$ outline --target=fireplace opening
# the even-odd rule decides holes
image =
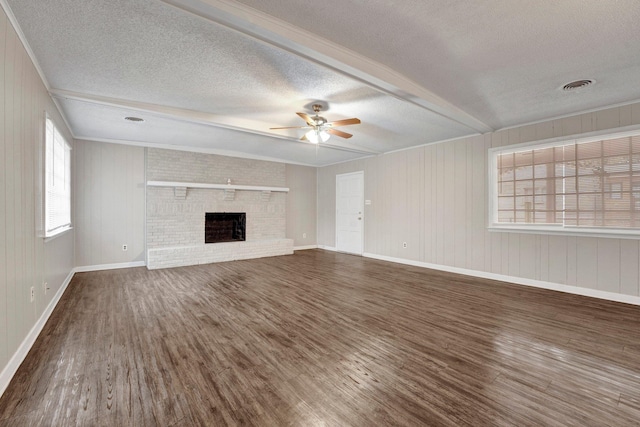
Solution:
[[[246,213],[226,213],[217,212],[209,213],[205,213],[205,243],[214,243],[240,241],[246,241],[245,227],[246,223]]]

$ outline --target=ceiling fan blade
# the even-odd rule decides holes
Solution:
[[[313,126],[315,125],[315,123],[311,117],[308,114],[300,112],[295,113],[302,118],[308,125]]]
[[[347,139],[352,137],[353,135],[336,129],[330,128],[326,129],[326,131],[327,133],[341,137]]]
[[[362,122],[357,118],[350,118],[352,119],[336,120],[338,121],[329,122],[328,124],[333,127],[343,126],[350,125],[359,124]]]
[[[310,126],[294,126],[290,127],[276,127],[268,128],[271,130],[291,129],[296,129],[307,128]]]

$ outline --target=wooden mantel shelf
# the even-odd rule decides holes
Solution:
[[[268,192],[289,192],[289,188],[285,187],[250,186],[246,185],[222,184],[199,183],[187,182],[157,181],[147,181],[147,186],[165,187],[184,188],[195,188],[210,189],[231,190],[257,191]]]

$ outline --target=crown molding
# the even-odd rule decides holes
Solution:
[[[0,0],[0,5],[4,11],[10,23],[18,36],[18,37],[32,62],[45,87],[48,91],[50,87],[49,83],[32,50],[16,18],[6,0]]]
[[[39,77],[52,100],[67,128],[72,137],[75,139],[75,136],[68,119],[63,110],[55,98],[51,95],[51,86],[42,69],[31,47],[14,14],[6,0],[0,0],[0,6],[4,11],[11,25],[16,33]]]

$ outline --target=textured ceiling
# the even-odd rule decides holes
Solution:
[[[640,4],[635,0],[588,2],[580,0],[520,2],[509,0],[410,0],[396,1],[326,0],[322,2],[196,0],[0,0],[8,4],[42,71],[50,89],[78,138],[189,148],[314,165],[327,164],[579,112],[640,99]],[[329,108],[323,115],[330,120],[359,117],[363,124],[340,128],[354,135],[350,140],[333,137],[321,148],[297,141],[304,130],[272,131],[268,127],[303,125],[295,111],[308,111],[316,100]],[[576,94],[558,90],[564,83],[579,78],[596,78],[597,84]],[[127,115],[141,116],[147,121],[137,125],[122,120]]]
[[[561,0],[538,0],[534,1],[494,0],[325,0],[317,2],[238,0],[242,3],[301,27],[381,63],[391,67],[496,129],[522,124],[640,99],[640,3],[636,0]],[[557,89],[571,80],[593,78],[599,83],[581,94],[561,92]]]

